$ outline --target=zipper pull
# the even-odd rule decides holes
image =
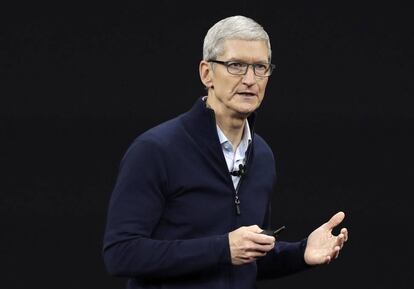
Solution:
[[[235,197],[236,213],[238,215],[242,214],[241,213],[240,208],[239,204],[240,206],[240,201],[237,195]]]

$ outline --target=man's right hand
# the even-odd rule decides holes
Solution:
[[[231,260],[233,265],[240,265],[248,263],[253,262],[259,257],[265,256],[267,252],[273,249],[275,245],[275,238],[261,233],[263,230],[256,225],[251,225],[253,226],[241,227],[229,233],[229,243],[231,256]]]

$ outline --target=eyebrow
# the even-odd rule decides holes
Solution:
[[[226,61],[231,62],[236,62],[249,63],[241,59],[232,57],[233,58],[231,58],[228,60]],[[253,63],[255,64],[267,64],[269,63],[268,60],[264,60],[266,61],[259,61]]]

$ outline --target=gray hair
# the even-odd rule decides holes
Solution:
[[[271,61],[271,49],[269,37],[263,27],[252,19],[244,16],[233,16],[221,20],[212,26],[208,31],[204,39],[203,52],[203,60],[207,60],[216,59],[216,57],[224,53],[224,41],[231,39],[246,40],[251,41],[262,40],[266,42],[268,49],[268,60]]]

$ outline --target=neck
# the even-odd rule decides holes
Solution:
[[[241,141],[247,116],[243,116],[239,114],[235,113],[229,113],[225,106],[213,97],[208,96],[207,101],[207,106],[214,110],[216,122],[217,124],[223,132],[226,137],[228,138],[232,145],[235,151]]]

